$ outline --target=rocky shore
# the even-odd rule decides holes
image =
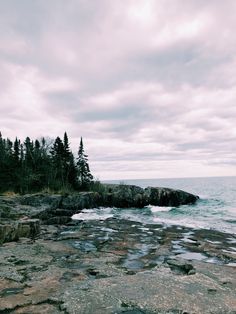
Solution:
[[[168,205],[176,206],[196,202],[198,198],[185,192],[161,188],[151,188],[143,189],[132,186],[107,186],[103,192],[85,192],[73,195],[50,195],[42,194],[13,197],[0,197],[0,212],[1,216],[0,235],[0,313],[29,313],[52,314],[61,313],[80,314],[105,313],[148,314],[156,313],[169,314],[205,313],[230,314],[236,313],[236,236],[211,230],[200,230],[177,226],[166,226],[159,224],[149,224],[113,218],[104,220],[72,221],[71,216],[85,208],[101,206],[131,207],[135,210],[149,204],[161,206]]]
[[[63,195],[41,194],[32,194],[9,198],[0,197],[0,216],[1,220],[0,229],[0,243],[16,240],[20,237],[29,237],[39,232],[38,225],[39,221],[44,224],[52,224],[56,225],[65,224],[71,221],[71,216],[86,208],[96,208],[101,206],[106,207],[129,208],[141,208],[147,205],[170,206],[178,206],[186,204],[193,204],[198,200],[198,196],[189,193],[184,191],[165,188],[157,188],[149,187],[145,189],[132,185],[116,185],[108,184],[102,186],[102,192],[83,192]],[[39,219],[38,221],[34,219]]]

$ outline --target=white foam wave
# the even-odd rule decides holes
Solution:
[[[170,207],[158,206],[149,205],[145,207],[148,208],[154,213],[157,212],[169,211],[174,207]]]
[[[200,194],[198,195],[201,201],[202,200],[209,200],[210,198],[210,196],[205,194]]]
[[[95,208],[91,209],[85,209],[83,210],[79,213],[72,216],[72,219],[75,220],[81,220],[85,221],[90,220],[105,220],[114,216],[112,212],[112,208]]]
[[[196,223],[192,221],[188,221],[187,219],[183,219],[179,220],[169,219],[156,217],[152,219],[154,220],[153,221],[157,223],[162,223],[168,226],[175,225],[183,226],[191,228],[198,229],[204,228],[205,229],[209,229],[209,227],[208,225],[201,222],[196,222]]]

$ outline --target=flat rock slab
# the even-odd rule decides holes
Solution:
[[[230,289],[223,282],[215,280],[213,273],[211,276],[199,273],[189,276],[174,275],[168,268],[162,267],[156,270],[146,272],[138,273],[132,276],[124,276],[95,280],[71,287],[64,292],[63,301],[63,308],[67,313],[74,314],[88,314],[92,313],[103,314],[126,313],[164,313],[187,314],[200,313],[198,314],[216,313],[220,314],[227,313],[236,313],[236,290]],[[233,271],[235,279],[235,269],[224,269],[224,276],[230,278]],[[209,272],[207,264],[205,271]],[[219,268],[219,272],[222,272],[222,268]],[[216,266],[215,271],[218,271]]]
[[[146,226],[141,223],[128,222],[124,220],[109,219],[105,221],[95,221],[74,226],[61,227],[41,225],[41,232],[39,237],[34,240],[23,238],[16,242],[5,243],[0,248],[0,314],[4,313],[55,314],[59,313],[68,314],[116,314],[155,314],[236,314],[236,269],[235,260],[228,251],[234,249],[235,236],[228,234],[206,230],[201,231],[173,226],[168,228],[160,225],[150,225]],[[189,254],[190,259],[182,258]],[[211,241],[217,238],[217,243]],[[202,258],[197,261],[196,256]]]

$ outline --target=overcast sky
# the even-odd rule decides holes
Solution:
[[[63,132],[67,131],[73,150],[77,150],[82,135],[93,174],[101,179],[149,178],[236,175],[236,0],[72,0],[0,0],[0,129],[4,137],[10,137],[13,141],[16,135],[23,140],[27,135],[34,139],[44,136],[63,137]]]

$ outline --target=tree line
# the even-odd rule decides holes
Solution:
[[[40,191],[46,189],[54,191],[71,190],[89,190],[93,183],[93,177],[90,171],[88,161],[88,156],[85,154],[82,136],[80,141],[77,158],[75,158],[70,148],[68,137],[65,131],[63,139],[59,137],[50,142],[44,138],[33,141],[27,136],[23,143],[17,137],[13,143],[9,138],[3,138],[0,131],[0,192],[11,191],[24,194],[25,193]]]

